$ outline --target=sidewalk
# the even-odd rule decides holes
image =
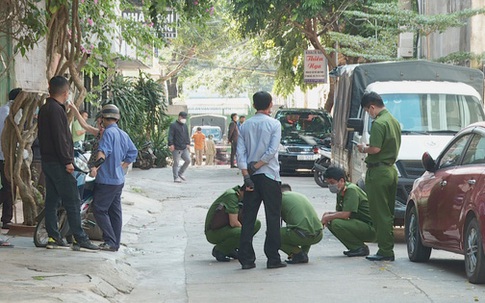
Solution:
[[[188,181],[180,184],[173,183],[170,168],[143,170],[134,169],[128,176],[123,196],[124,224],[122,238],[123,246],[119,252],[81,252],[35,248],[31,238],[15,237],[10,240],[17,247],[0,249],[2,264],[0,271],[0,302],[87,302],[237,302],[480,302],[485,300],[485,286],[469,284],[465,278],[463,256],[434,250],[428,264],[413,263],[408,260],[401,228],[396,230],[396,262],[371,262],[361,258],[348,258],[341,253],[345,249],[326,229],[322,241],[310,250],[308,264],[290,265],[286,268],[266,270],[263,249],[265,227],[263,208],[258,215],[264,225],[253,241],[257,257],[255,270],[242,271],[238,262],[219,263],[211,255],[212,245],[205,240],[203,226],[207,209],[214,199],[227,188],[243,183],[237,168],[204,167],[189,167],[187,174]],[[307,195],[319,214],[334,208],[334,195],[316,185],[311,177],[283,177],[295,190]],[[377,244],[370,243],[371,254],[376,252]]]

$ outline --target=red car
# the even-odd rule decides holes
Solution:
[[[485,122],[479,122],[462,129],[445,148],[435,161],[428,153],[423,154],[422,161],[426,171],[422,176],[415,181],[407,205],[405,220],[405,232],[409,259],[414,262],[425,262],[429,260],[432,248],[444,250],[465,255],[465,264],[466,274],[469,282],[477,284],[485,283],[485,222]]]

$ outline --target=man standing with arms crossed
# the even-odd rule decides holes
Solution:
[[[401,142],[401,131],[400,124],[385,107],[381,96],[374,92],[364,94],[361,105],[374,121],[371,128],[369,146],[361,144],[357,146],[359,151],[368,154],[365,160],[368,169],[367,169],[365,181],[371,217],[376,231],[377,241],[379,249],[375,255],[367,256],[366,259],[373,261],[394,261],[395,259],[393,248],[394,246],[394,238],[393,231],[395,200],[398,178],[396,169],[394,166],[399,150]]]
[[[76,180],[72,173],[74,172],[74,153],[72,137],[67,118],[65,104],[69,96],[69,82],[63,76],[55,76],[49,82],[49,97],[39,111],[38,120],[38,133],[40,149],[42,160],[42,169],[45,175],[46,183],[45,214],[45,224],[49,238],[46,248],[58,248],[67,247],[59,232],[57,222],[57,210],[61,201],[67,213],[68,222],[75,241],[73,249],[77,250],[81,249],[98,250],[97,246],[92,244],[81,225],[80,208],[80,199]]]
[[[273,104],[271,95],[267,92],[259,91],[253,95],[253,105],[257,112],[253,117],[247,120],[240,132],[237,147],[237,163],[242,173],[246,190],[243,200],[243,219],[238,258],[243,269],[250,269],[255,267],[255,254],[252,243],[255,223],[260,205],[264,202],[267,229],[264,250],[267,259],[267,269],[285,267],[286,263],[281,262],[279,251],[281,245],[280,230],[281,207],[282,203],[281,182],[279,172],[278,152],[281,136],[281,124],[270,115]]]

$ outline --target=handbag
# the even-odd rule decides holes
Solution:
[[[229,215],[226,211],[224,204],[222,204],[222,203],[218,205],[216,209],[210,225],[210,229],[212,230],[216,230],[226,226],[229,226]],[[242,221],[242,209],[240,206],[238,214],[238,219],[241,223]]]

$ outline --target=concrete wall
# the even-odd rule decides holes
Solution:
[[[477,54],[483,53],[485,49],[485,39],[482,37],[485,24],[485,15],[478,15],[468,20],[467,25],[457,28],[450,28],[442,33],[435,33],[431,34],[427,37],[422,37],[421,42],[420,57],[430,59],[430,60],[439,58],[455,52],[471,52]],[[446,14],[471,8],[475,9],[485,7],[485,0],[420,0],[420,12],[427,15],[442,14]],[[467,62],[467,65],[474,67],[481,67],[480,62]]]

